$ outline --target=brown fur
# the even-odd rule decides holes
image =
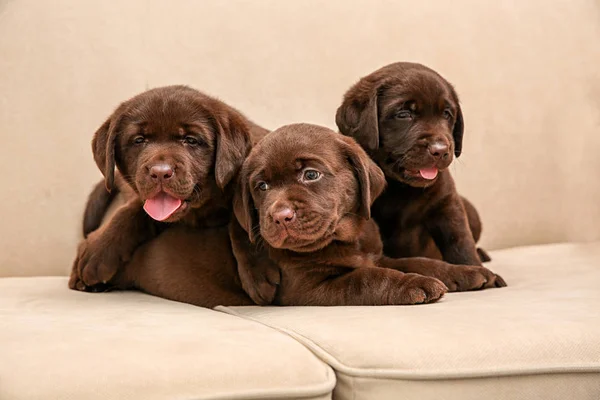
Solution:
[[[281,280],[274,297],[274,303],[281,305],[316,305],[320,306],[406,304],[430,303],[437,300],[448,290],[467,290],[496,286],[496,275],[482,266],[454,266],[439,260],[420,258],[393,259],[382,256],[382,245],[377,226],[370,218],[371,205],[384,189],[385,181],[383,173],[354,140],[322,127],[306,124],[296,124],[283,127],[267,135],[251,152],[244,164],[240,176],[240,188],[234,196],[234,209],[239,225],[232,227],[232,245],[238,261],[249,263],[271,259],[281,269]],[[255,247],[251,257],[244,256],[252,242]],[[253,266],[244,266],[244,270],[252,270]]]
[[[95,161],[105,177],[106,190],[123,192],[128,201],[101,228],[89,233],[79,248],[69,284],[72,289],[94,291],[112,288],[136,288],[163,297],[209,307],[219,304],[237,305],[254,304],[242,288],[230,244],[227,227],[231,213],[232,183],[251,147],[251,133],[264,137],[266,130],[252,123],[236,110],[217,100],[185,86],[171,86],[147,91],[121,104],[95,134],[92,145]],[[157,222],[150,218],[142,208],[143,202],[162,190],[184,201],[182,206],[165,221]],[[84,231],[98,225],[111,198],[96,188],[88,200]],[[175,172],[172,178],[161,182],[151,179],[149,170],[158,163],[169,165]]]
[[[385,192],[373,205],[372,213],[380,228],[384,243],[384,254],[393,257],[424,256],[441,259],[453,264],[479,264],[490,259],[485,252],[476,248],[476,242],[481,234],[481,222],[474,206],[458,194],[448,168],[454,158],[461,155],[464,124],[462,112],[457,95],[453,87],[436,72],[420,64],[406,63],[395,63],[382,68],[363,78],[346,92],[342,105],[337,110],[336,121],[341,133],[355,138],[384,171],[388,186]],[[437,167],[440,171],[435,179],[426,179],[419,174],[419,169]],[[499,278],[498,284],[503,287],[503,282]]]

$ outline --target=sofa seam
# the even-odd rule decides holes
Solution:
[[[223,393],[216,395],[210,395],[197,397],[193,397],[192,400],[251,400],[288,399],[309,399],[326,395],[332,393],[337,383],[335,371],[328,365],[326,365],[327,381],[320,384],[315,384],[308,388],[284,389],[256,389],[253,391],[240,391],[236,393]]]
[[[485,371],[477,370],[466,370],[454,373],[436,372],[419,373],[402,371],[391,369],[358,368],[346,365],[339,360],[312,340],[301,334],[290,329],[278,327],[264,322],[260,320],[238,313],[230,308],[223,306],[217,306],[215,310],[231,314],[232,315],[259,323],[288,335],[306,347],[324,362],[331,366],[333,369],[349,376],[362,377],[372,377],[388,379],[419,380],[467,379],[472,379],[493,377],[516,376],[548,374],[573,373],[600,373],[600,363],[596,363],[588,365],[555,366],[551,367],[541,367],[534,369],[525,369],[517,371],[513,369],[489,369]]]

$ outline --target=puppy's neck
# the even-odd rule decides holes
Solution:
[[[361,217],[354,214],[347,214],[341,218],[336,227],[333,235],[334,241],[345,243],[353,243],[358,241],[364,229],[367,220]]]
[[[194,228],[213,228],[227,225],[229,223],[232,213],[231,209],[225,206],[223,202],[219,199],[215,200],[211,198],[204,204],[200,207],[192,210],[175,223],[182,224]]]

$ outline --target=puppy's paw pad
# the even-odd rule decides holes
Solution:
[[[104,283],[100,283],[100,284],[95,285],[87,288],[87,291],[93,293],[98,293],[107,292],[112,290],[112,287]]]
[[[507,285],[506,281],[499,275],[495,274],[494,285],[494,287],[500,288],[501,287],[506,287]]]
[[[85,291],[85,284],[77,277],[71,276],[68,283],[68,287],[72,290],[83,291]]]
[[[483,289],[488,288],[496,288],[503,287],[507,286],[505,280],[500,276],[494,273],[490,270],[484,267],[478,267],[480,273],[485,277],[486,281],[481,288]]]
[[[434,278],[425,286],[425,290],[427,294],[426,303],[434,302],[442,298],[444,294],[448,292],[447,286],[442,282]]]
[[[423,289],[419,288],[411,288],[406,291],[407,303],[408,304],[421,304],[426,302],[427,296],[426,292]]]
[[[421,304],[434,302],[440,299],[448,290],[445,284],[439,280],[435,278],[417,275],[415,274],[407,284],[405,291],[405,304]]]
[[[454,266],[450,275],[444,281],[448,284],[446,280],[450,280],[452,282],[448,286],[451,291],[456,292],[476,290],[493,287],[496,287],[497,277],[493,272],[486,268],[481,266],[472,266],[464,265],[462,266]],[[500,279],[499,285],[503,283],[502,277]]]
[[[88,239],[81,244],[78,251],[78,256],[76,262],[76,267],[80,278],[86,286],[93,286],[106,283],[114,276],[120,264],[120,257],[110,249],[100,246]]]
[[[82,280],[77,277],[72,276],[69,281],[68,287],[72,290],[86,292],[90,291],[90,289]]]

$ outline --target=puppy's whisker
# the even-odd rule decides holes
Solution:
[[[398,168],[402,166],[407,160],[407,155],[400,155],[398,159],[393,163],[393,168]]]
[[[260,225],[256,225],[251,228],[251,233],[256,235],[260,237]]]
[[[135,180],[135,176],[133,175],[122,175],[124,174],[121,175],[125,181],[132,182]]]
[[[195,186],[194,187],[191,196],[192,197],[194,197],[198,199],[201,198],[201,190],[197,185]]]
[[[261,251],[264,247],[264,239],[260,233],[260,225],[255,226],[251,228],[251,233],[256,237],[255,246],[256,250]]]

